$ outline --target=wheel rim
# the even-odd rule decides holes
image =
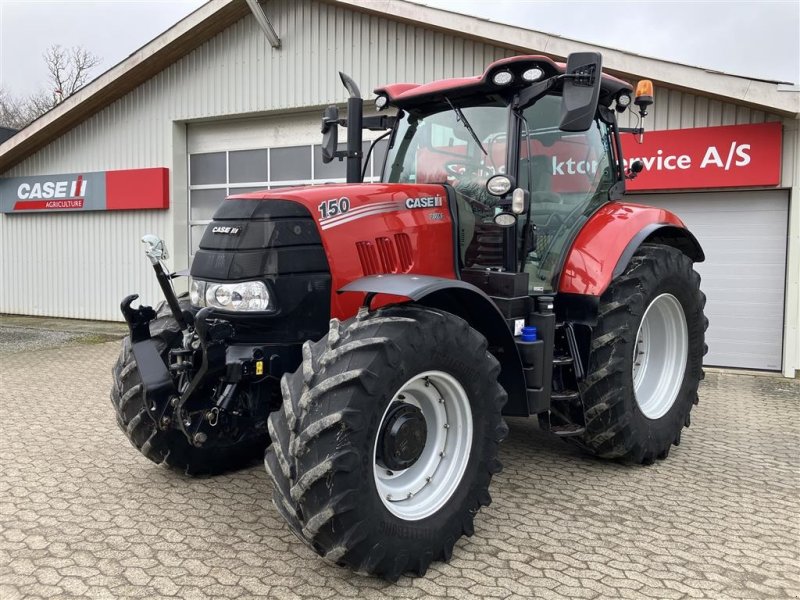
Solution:
[[[377,491],[385,507],[393,514],[405,520],[420,520],[434,514],[449,500],[460,484],[468,463],[472,444],[473,426],[471,409],[468,397],[462,385],[452,376],[441,371],[427,371],[408,380],[394,396],[384,412],[380,422],[373,452],[373,469]],[[387,424],[387,417],[397,403],[405,403],[417,407],[424,417],[426,428],[425,445],[416,461],[407,468],[399,471],[393,471],[381,463],[379,456],[379,442]]]
[[[665,293],[658,296],[651,302],[644,314],[638,330],[634,351],[632,372],[635,397],[640,410],[648,419],[658,419],[668,412],[674,404],[682,385],[688,354],[688,333],[684,311],[680,303],[673,295]]]

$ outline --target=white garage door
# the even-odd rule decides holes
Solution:
[[[780,371],[782,354],[788,211],[788,192],[782,190],[758,191],[628,195],[627,200],[665,208],[677,214],[698,239],[706,255],[706,261],[695,266],[702,278],[702,288],[707,296],[706,314],[710,321],[706,338],[709,348],[705,361],[706,365]]]
[[[327,164],[322,162],[320,144],[319,121],[320,111],[309,113],[227,121],[211,121],[191,124],[188,129],[189,177],[189,239],[190,259],[196,250],[205,229],[217,207],[227,195],[260,190],[346,181],[346,162],[336,160]],[[383,140],[376,143],[365,172],[365,181],[375,181],[379,177],[389,142]],[[372,142],[365,140],[362,147],[365,157]],[[375,138],[378,134],[366,131],[365,138]],[[346,143],[342,141],[337,149],[344,150]],[[345,138],[341,130],[340,139]]]

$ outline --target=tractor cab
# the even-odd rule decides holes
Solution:
[[[366,128],[375,128],[380,123],[392,127],[387,158],[382,171],[381,182],[409,184],[446,184],[455,202],[458,270],[468,277],[471,269],[526,273],[529,295],[555,293],[565,254],[584,222],[603,204],[622,197],[624,176],[616,115],[629,107],[633,90],[627,83],[601,73],[600,55],[591,53],[571,54],[569,65],[559,64],[540,56],[517,56],[492,63],[481,76],[440,81],[424,85],[394,84],[376,89],[378,109],[397,108],[395,117],[358,117]],[[653,98],[646,85],[636,101],[642,118]],[[329,159],[338,155],[331,150]]]

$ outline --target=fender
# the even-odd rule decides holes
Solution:
[[[355,280],[340,288],[336,293],[357,292],[405,297],[421,305],[439,309],[459,316],[487,338],[490,347],[496,350],[492,352],[501,364],[501,373],[498,379],[508,395],[508,401],[502,413],[508,416],[529,416],[524,375],[522,364],[513,335],[508,326],[505,318],[493,302],[483,291],[464,281],[421,275],[370,275]]]
[[[680,250],[696,262],[702,262],[705,258],[702,249],[696,239],[677,216],[667,210],[635,204],[613,202],[603,206],[590,217],[576,237],[566,257],[559,284],[559,293],[601,296],[613,279],[624,271],[632,256],[642,243],[655,242],[672,246]]]

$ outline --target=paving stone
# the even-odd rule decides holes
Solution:
[[[493,504],[478,513],[474,537],[458,541],[451,564],[434,563],[424,578],[404,577],[395,585],[324,563],[294,538],[272,506],[270,484],[262,466],[216,478],[191,479],[151,464],[134,450],[117,428],[108,395],[118,342],[0,354],[0,397],[3,407],[0,434],[0,599],[5,600],[40,597],[65,598],[367,598],[654,598],[800,598],[800,474],[797,469],[797,449],[800,445],[800,382],[730,373],[710,373],[703,384],[690,428],[666,461],[647,467],[621,465],[587,457],[570,446],[537,430],[530,419],[509,419],[511,434],[500,450],[505,468],[492,485]]]

